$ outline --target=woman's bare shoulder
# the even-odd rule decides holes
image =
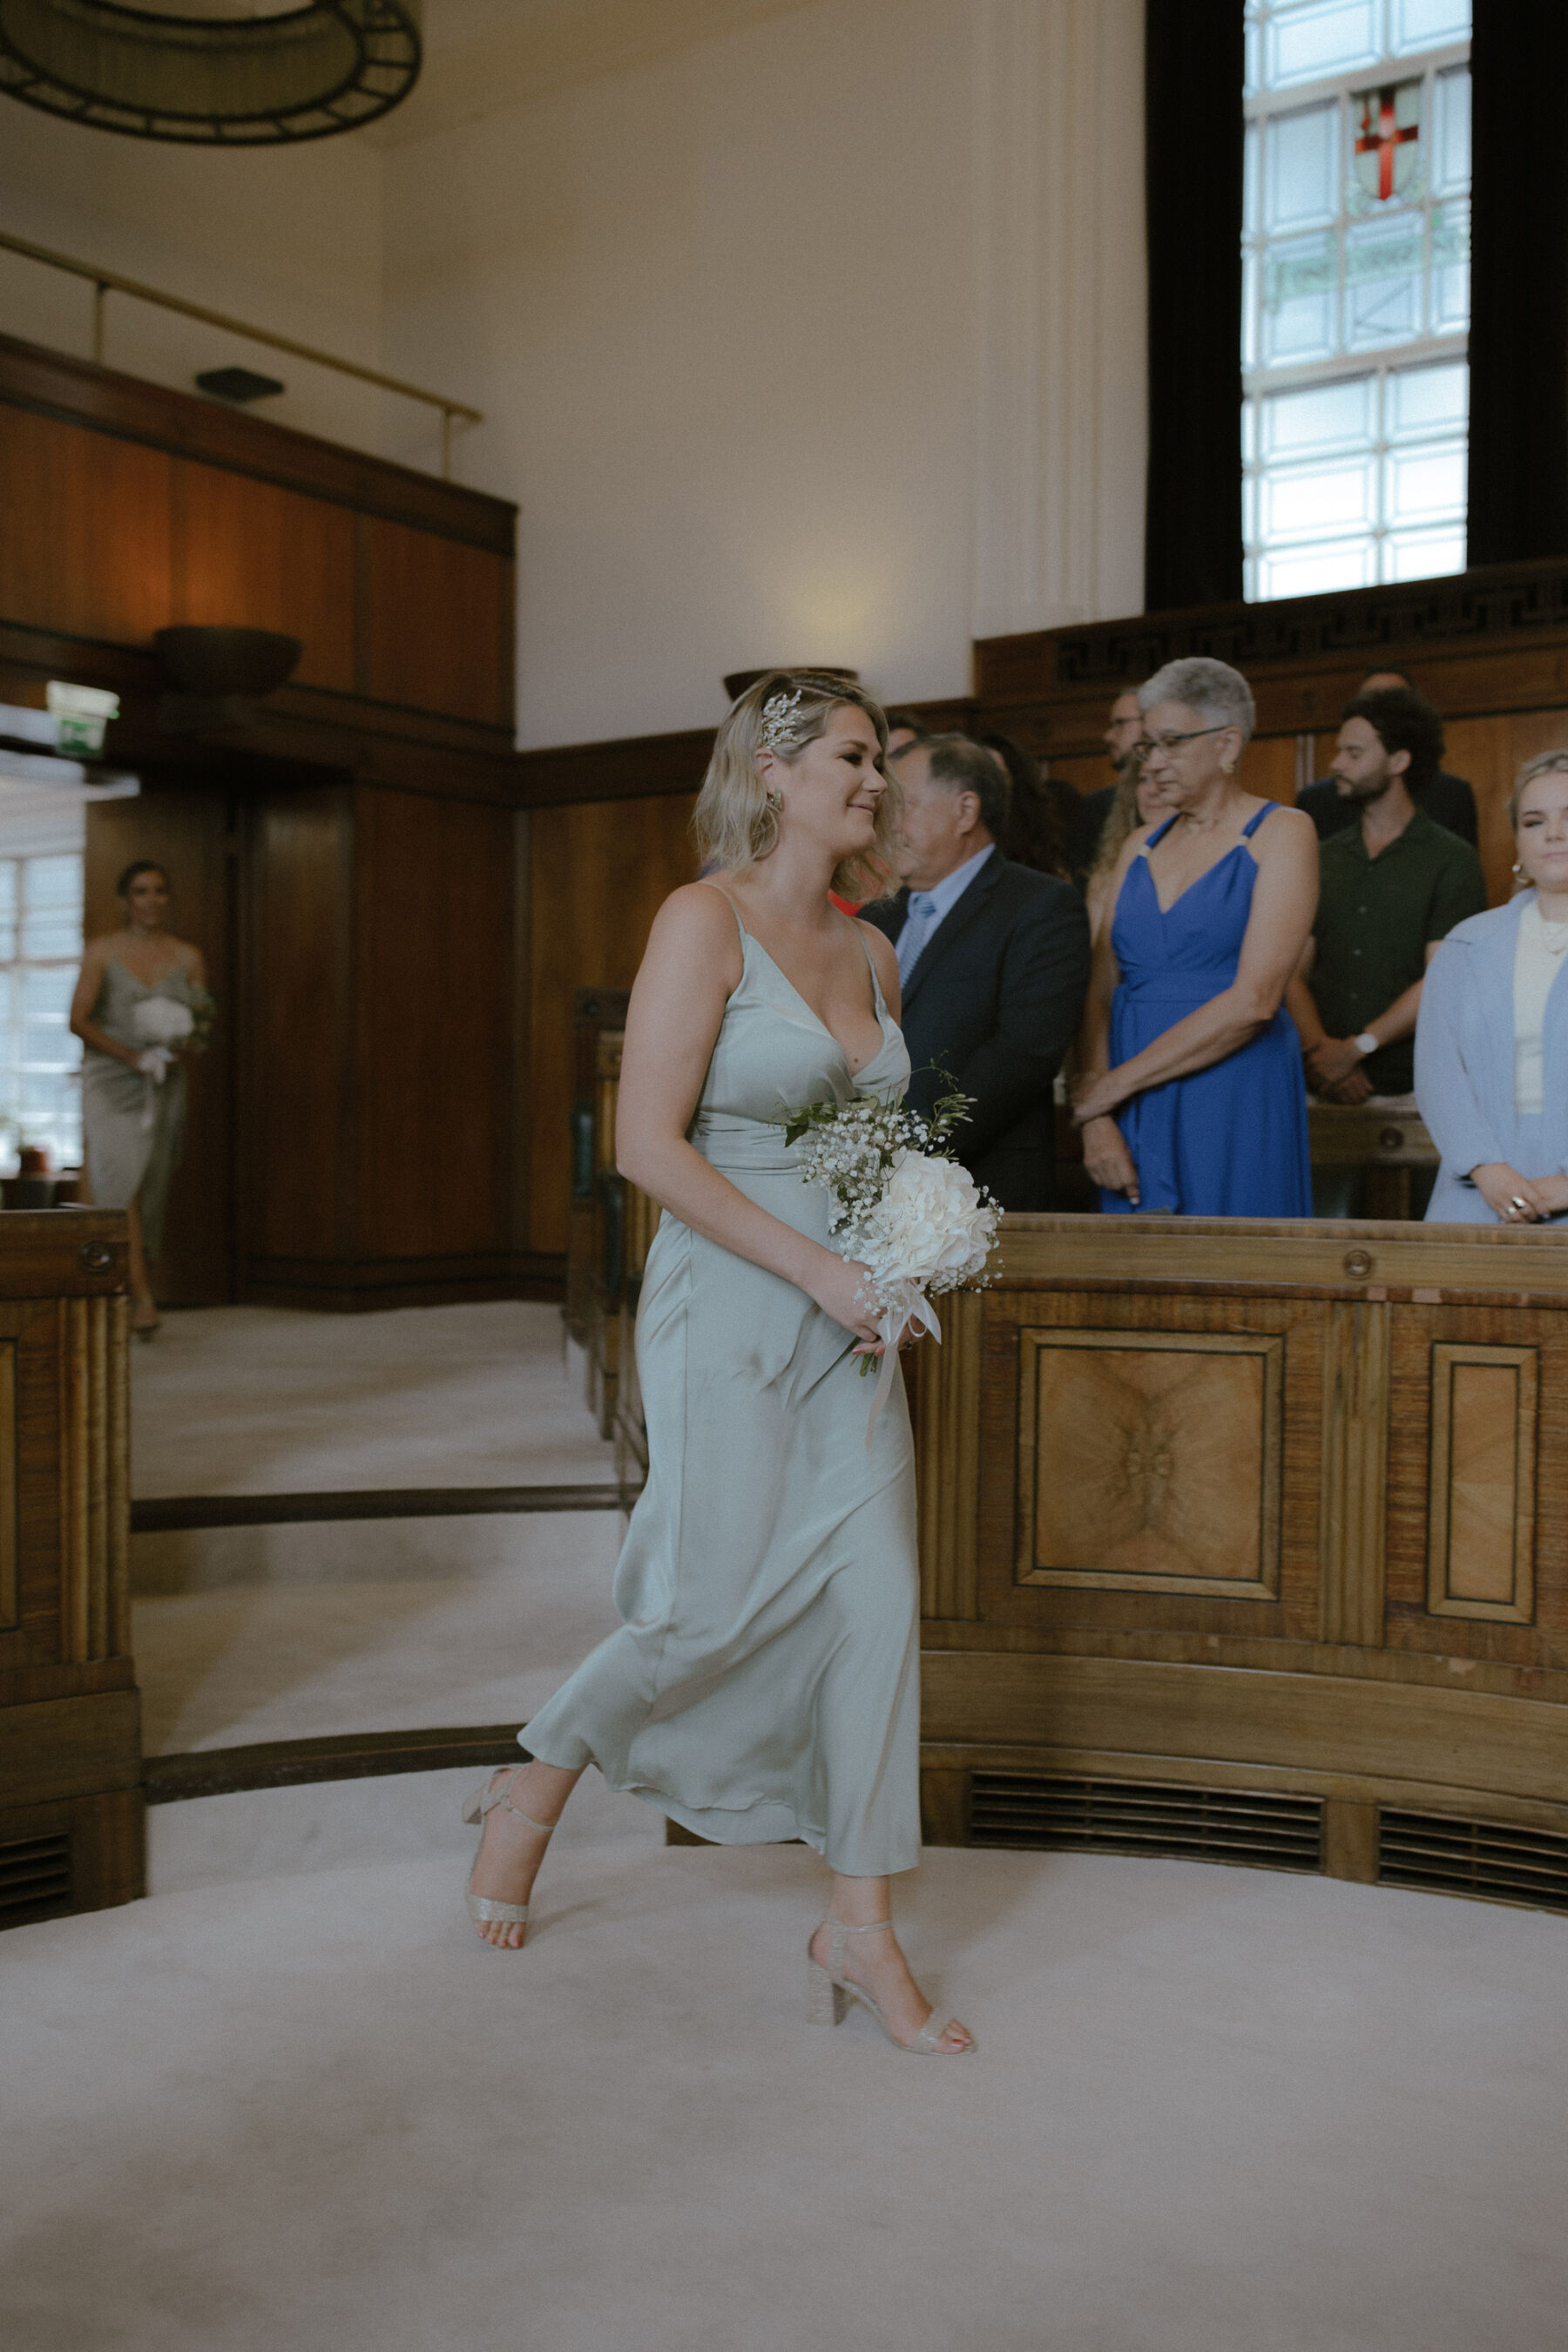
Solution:
[[[117,941],[117,934],[101,934],[84,942],[82,960],[82,970],[100,970],[112,956]]]
[[[1310,841],[1315,844],[1317,838],[1316,828],[1310,815],[1299,808],[1260,801],[1259,805],[1268,812],[1252,838],[1258,843],[1290,844],[1299,848],[1305,848]]]
[[[727,987],[733,988],[742,962],[737,911],[722,889],[704,880],[679,887],[661,904],[649,932],[647,955],[660,965],[695,963],[723,974]]]
[[[879,927],[858,917],[854,917],[855,925],[868,947],[885,987],[889,971],[896,976],[898,969],[896,949],[887,934]]]

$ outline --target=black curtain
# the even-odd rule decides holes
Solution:
[[[1568,6],[1563,0],[1476,0],[1472,37],[1473,114],[1472,270],[1468,561],[1471,566],[1568,555],[1568,164],[1563,152],[1562,123],[1568,89]]]
[[[1145,542],[1145,609],[1239,601],[1242,593],[1240,374],[1244,26],[1241,0],[1146,0],[1145,112],[1150,439]]]

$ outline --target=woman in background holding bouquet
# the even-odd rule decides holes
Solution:
[[[83,1041],[83,1126],[88,1180],[93,1205],[128,1211],[133,1330],[150,1339],[160,1323],[148,1268],[161,1258],[167,1188],[181,1154],[185,1112],[185,1078],[182,1055],[201,1043],[213,1009],[201,951],[165,929],[171,893],[166,871],[145,859],[128,866],[116,887],[125,915],[121,929],[89,942],[70,1009],[70,1027]]]
[[[773,673],[740,697],[720,730],[695,818],[710,879],[676,890],[657,917],[627,1011],[616,1139],[619,1169],[665,1209],[643,1278],[636,1341],[650,1465],[616,1575],[621,1624],[523,1729],[531,1762],[495,1776],[466,1811],[485,1822],[468,1898],[480,1935],[496,1946],[521,1946],[532,1879],[570,1790],[588,1763],[705,1839],[726,1844],[805,1840],[835,1873],[826,1916],[809,1941],[811,2015],[835,2022],[853,1994],[900,2048],[954,2055],[973,2046],[961,2024],[938,2027],[890,1929],[887,1879],[919,1861],[918,1601],[912,1443],[900,1380],[870,1433],[858,1357],[882,1349],[866,1269],[831,1246],[832,1195],[803,1179],[803,1150],[784,1130],[799,1106],[900,1097],[909,1080],[895,956],[883,935],[832,908],[829,887],[858,903],[887,887],[892,824],[881,710],[854,685],[808,673]]]

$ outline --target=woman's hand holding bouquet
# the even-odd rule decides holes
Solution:
[[[867,1429],[868,1443],[890,1382],[898,1348],[907,1331],[922,1329],[940,1340],[942,1331],[930,1298],[961,1287],[984,1287],[1001,1211],[943,1145],[967,1116],[971,1099],[953,1090],[938,1102],[928,1123],[895,1099],[864,1097],[847,1105],[822,1101],[790,1112],[783,1123],[787,1145],[805,1140],[801,1160],[802,1181],[821,1182],[832,1196],[828,1223],[835,1246],[857,1276],[847,1316],[838,1302],[818,1301],[847,1328],[864,1329],[862,1373],[879,1351],[883,1361]],[[857,1308],[867,1319],[858,1326],[850,1317]]]

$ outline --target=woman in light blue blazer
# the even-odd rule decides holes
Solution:
[[[1508,806],[1516,843],[1515,877],[1522,887],[1509,904],[1460,922],[1439,945],[1426,973],[1418,1019],[1415,1059],[1415,1093],[1422,1117],[1440,1150],[1441,1166],[1426,1215],[1429,1221],[1520,1223],[1568,1219],[1568,751],[1555,751],[1525,763]]]

